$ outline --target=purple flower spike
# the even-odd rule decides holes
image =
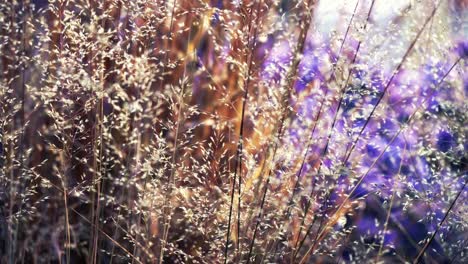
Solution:
[[[441,131],[438,136],[437,147],[443,152],[447,152],[453,147],[456,145],[456,139],[454,135],[447,131]]]
[[[462,59],[466,59],[468,56],[468,41],[463,41],[459,42],[455,49],[458,54]]]

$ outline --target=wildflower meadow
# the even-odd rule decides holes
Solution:
[[[56,263],[61,264],[106,263],[298,263],[468,263],[468,140],[468,73],[468,0],[0,0],[0,263]]]

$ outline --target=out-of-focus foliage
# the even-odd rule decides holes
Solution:
[[[468,78],[466,74],[468,2],[462,0],[382,1],[252,0],[248,1],[206,0],[98,0],[13,0],[0,2],[0,263],[408,263],[467,263],[468,216],[467,197],[467,106]]]

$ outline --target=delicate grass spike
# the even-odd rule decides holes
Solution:
[[[459,198],[462,193],[463,193],[467,183],[468,183],[468,178],[467,178],[464,183],[460,190],[457,194],[455,198],[453,200],[450,205],[439,224],[438,224],[436,229],[432,234],[414,260],[413,263],[419,263],[419,261],[424,255],[428,247],[434,239],[436,235],[445,221],[449,214],[452,210],[455,204]],[[466,173],[464,176],[466,177]]]
[[[468,37],[464,25],[468,6],[465,0],[386,1],[382,0],[235,0],[192,1],[172,0],[13,0],[0,2],[0,263],[91,263],[226,263],[468,263],[466,251],[468,231],[467,182],[468,161],[467,148]]]
[[[247,28],[247,48],[247,59],[248,67],[246,73],[247,76],[244,81],[242,102],[239,129],[239,136],[236,150],[234,170],[234,175],[232,183],[231,196],[229,212],[228,224],[224,255],[224,263],[227,263],[232,217],[234,198],[234,194],[236,181],[238,178],[238,204],[237,227],[237,250],[240,251],[240,238],[241,194],[242,172],[242,156],[244,135],[245,113],[248,97],[250,78],[248,77],[252,75],[253,53],[248,51],[254,49],[257,37],[258,23],[260,20],[260,15],[259,11],[262,3],[260,0],[255,6],[250,7],[248,27]],[[256,24],[253,25],[253,19],[252,15],[255,9]],[[253,26],[253,37],[252,43],[250,33]]]

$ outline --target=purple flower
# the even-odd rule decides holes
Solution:
[[[468,42],[466,41],[462,41],[456,46],[455,50],[462,59],[464,59],[468,57]]]
[[[439,150],[440,150],[443,152],[447,152],[453,147],[456,145],[456,139],[454,135],[447,131],[441,131],[438,136],[437,146]]]

